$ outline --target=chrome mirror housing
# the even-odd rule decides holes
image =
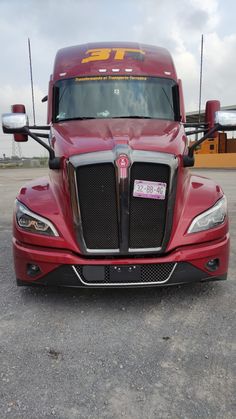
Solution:
[[[215,114],[215,123],[219,125],[219,129],[227,131],[228,130],[235,130],[236,128],[236,111],[217,111]]]
[[[3,132],[6,133],[12,133],[21,132],[25,130],[23,129],[29,125],[28,118],[27,114],[23,113],[7,113],[2,115],[2,124]]]

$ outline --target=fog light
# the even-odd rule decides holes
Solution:
[[[218,269],[219,267],[219,259],[217,258],[213,259],[211,259],[207,262],[206,266],[209,271],[214,271]]]
[[[41,273],[41,271],[38,265],[36,264],[27,264],[27,274],[32,277],[36,276]]]

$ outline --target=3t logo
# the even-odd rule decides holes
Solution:
[[[133,58],[134,59],[142,60],[144,58],[145,52],[139,49],[125,48],[102,48],[100,49],[91,49],[86,51],[86,55],[88,55],[88,57],[82,59],[81,63],[85,63],[93,61],[103,61],[107,60],[112,57],[116,60],[123,60],[127,55]]]

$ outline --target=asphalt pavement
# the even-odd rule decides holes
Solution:
[[[236,417],[235,394],[235,372],[233,368],[235,341],[236,228],[236,170],[198,170],[197,173],[214,179],[221,184],[228,198],[231,227],[231,255],[228,281],[149,289],[107,289],[103,290],[71,289],[16,288],[11,250],[11,229],[12,207],[17,190],[26,181],[44,174],[47,169],[0,169],[0,418],[32,419],[51,418],[65,419],[114,418],[142,419],[165,418],[181,419],[200,418],[228,419]]]

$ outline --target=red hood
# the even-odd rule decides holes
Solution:
[[[158,120],[130,119],[98,119],[94,120],[72,121],[54,124],[52,143],[55,149],[56,155],[68,157],[76,154],[108,150],[112,150],[117,144],[127,144],[133,149],[140,150],[157,151],[179,155],[183,153],[186,146],[186,138],[183,127],[178,122],[174,122]]]

